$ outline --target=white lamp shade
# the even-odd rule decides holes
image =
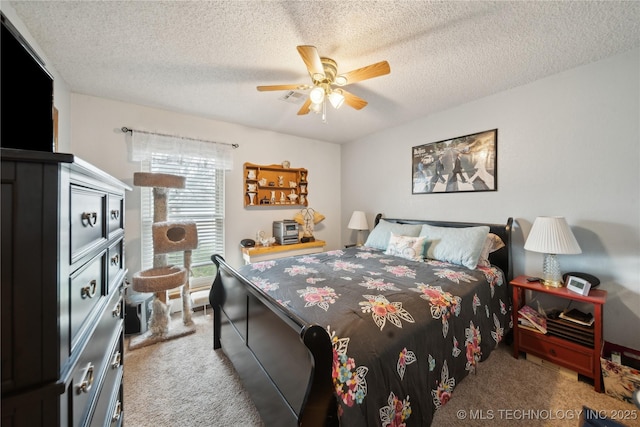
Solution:
[[[549,254],[577,254],[581,253],[581,249],[564,217],[539,217],[535,220],[524,247],[525,250]]]
[[[336,91],[334,91],[329,94],[329,100],[332,105],[335,109],[337,109],[341,107],[344,101],[344,96],[340,93]]]
[[[365,213],[362,211],[354,211],[352,215],[348,224],[348,229],[359,230],[368,230],[368,224]]]
[[[325,95],[325,91],[322,87],[316,86],[311,90],[309,95],[312,103],[317,104],[318,104],[322,103]]]

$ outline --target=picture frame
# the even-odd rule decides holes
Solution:
[[[498,129],[492,129],[458,137],[420,145],[412,147],[412,194],[422,194],[497,191],[497,141]]]

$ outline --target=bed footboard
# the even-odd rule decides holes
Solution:
[[[217,268],[217,274],[210,292],[210,301],[213,311],[213,349],[222,349],[232,362],[244,385],[251,396],[266,425],[292,426],[296,425],[317,426],[337,425],[336,405],[332,390],[331,373],[333,354],[330,336],[321,326],[307,324],[287,311],[225,262],[221,256],[214,254],[211,258]]]

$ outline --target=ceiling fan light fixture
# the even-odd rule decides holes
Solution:
[[[309,107],[309,110],[317,114],[321,112],[322,108],[322,104],[320,103],[311,103]]]
[[[315,104],[319,104],[323,102],[325,94],[325,90],[321,87],[320,86],[316,86],[311,90],[309,95],[311,102]]]
[[[342,105],[344,102],[345,98],[343,94],[338,91],[333,91],[329,94],[328,98],[332,105],[335,109],[339,109]]]
[[[335,84],[339,86],[343,86],[347,84],[348,81],[345,75],[340,75],[335,78]]]

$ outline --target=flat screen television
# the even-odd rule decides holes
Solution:
[[[0,78],[1,82],[0,93],[1,102],[0,109],[0,147],[9,148],[54,152],[53,87],[53,78],[45,68],[43,62],[6,17],[2,13],[1,18],[2,25],[0,39],[1,47],[0,56]]]

